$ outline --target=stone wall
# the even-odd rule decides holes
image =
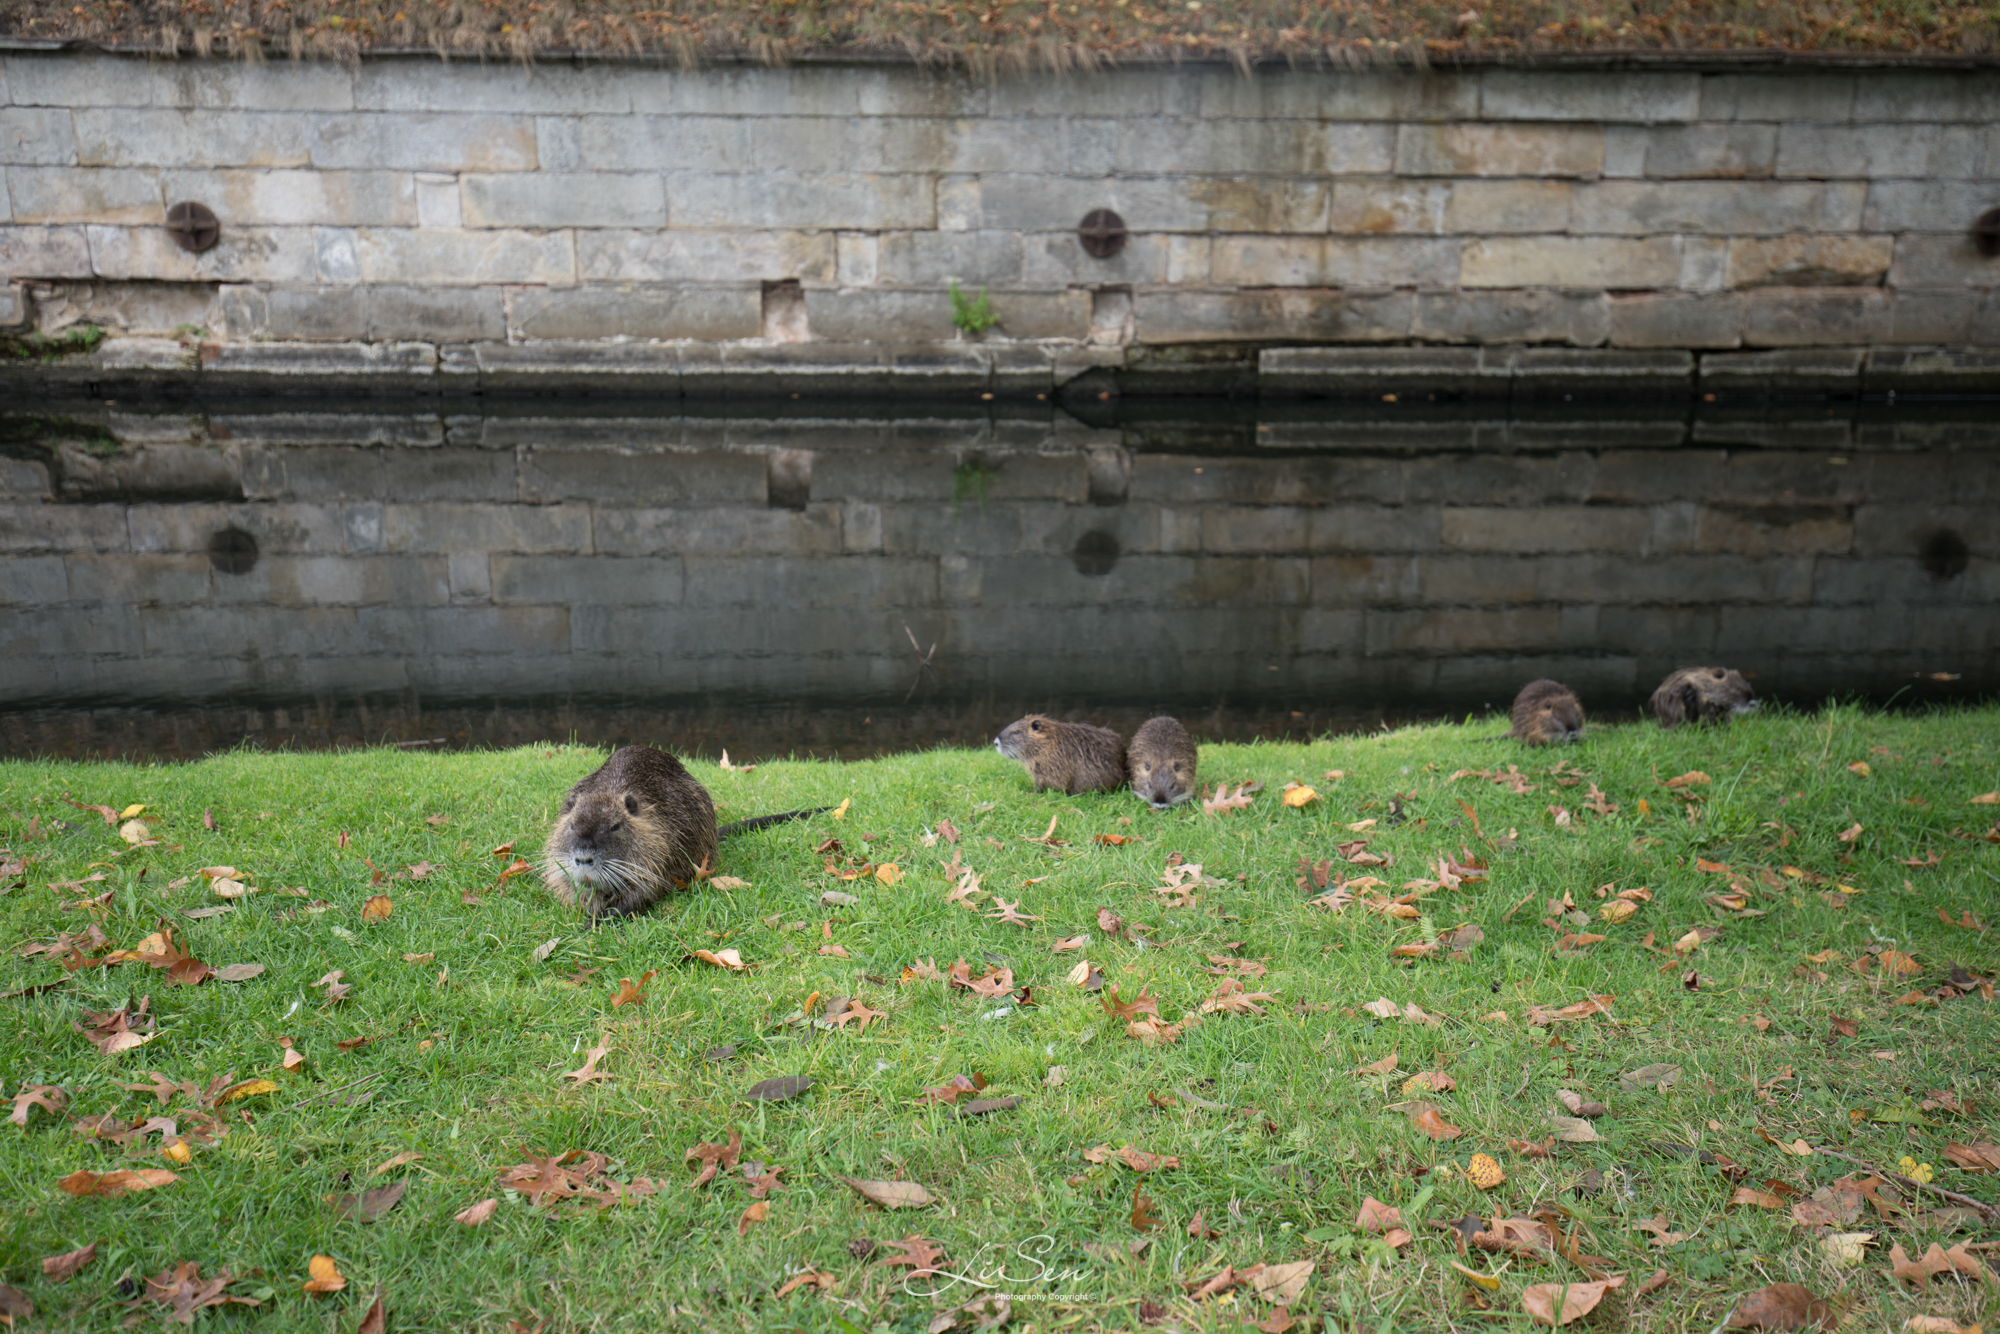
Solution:
[[[1976,252],[1969,229],[2000,197],[2000,71],[1986,69],[1478,70],[1424,74],[1143,69],[995,81],[889,65],[673,70],[641,65],[496,65],[389,57],[358,65],[163,61],[132,55],[14,51],[0,63],[0,320],[183,336],[213,361],[249,341],[571,346],[617,339],[705,344],[935,344],[956,339],[947,284],[989,289],[1001,339],[1111,348],[1196,342],[1534,344],[1623,350],[2000,346],[1999,263]],[[221,219],[221,244],[198,256],[176,249],[161,224],[168,205],[205,202]],[[1075,229],[1092,208],[1116,208],[1132,233],[1111,259],[1086,256]]]
[[[7,703],[337,699],[410,693],[432,702],[560,696],[877,701],[1037,697],[1082,703],[1462,706],[1505,702],[1522,681],[1545,673],[1569,681],[1600,706],[1637,701],[1670,668],[1714,659],[1754,672],[1765,693],[1812,702],[1832,691],[1891,694],[1928,672],[1959,672],[1966,693],[2000,687],[2000,535],[1989,520],[2000,490],[1991,423],[1949,420],[1392,418],[1246,423],[1244,441],[1172,439],[1174,423],[1093,431],[1065,421],[236,414],[109,418],[1,456],[0,701]],[[255,565],[232,574],[214,542],[232,528],[255,539]],[[919,677],[910,636],[937,647],[935,673]]]

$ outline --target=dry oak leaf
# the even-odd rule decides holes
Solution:
[[[1623,1284],[1624,1276],[1614,1276],[1598,1281],[1563,1284],[1549,1283],[1531,1285],[1522,1291],[1522,1307],[1537,1323],[1554,1326],[1567,1324],[1588,1314],[1601,1302],[1605,1293]]]
[[[344,1290],[348,1281],[339,1272],[333,1259],[328,1256],[315,1254],[309,1258],[309,1278],[302,1286],[305,1292],[317,1295],[324,1295]]]
[[[227,1294],[225,1290],[233,1279],[229,1270],[219,1270],[214,1278],[205,1281],[200,1278],[198,1264],[190,1261],[148,1278],[144,1297],[121,1305],[135,1308],[145,1303],[168,1306],[171,1310],[169,1321],[192,1325],[196,1312],[202,1309],[230,1304],[261,1305],[260,1299]]]
[[[2000,1172],[2000,1145],[1988,1140],[1969,1145],[1956,1142],[1947,1143],[1941,1151],[1943,1155],[1961,1169],[1972,1172]]]
[[[1440,1093],[1453,1091],[1457,1087],[1455,1078],[1441,1071],[1422,1071],[1407,1078],[1400,1087],[1400,1091],[1406,1096],[1425,1091]]]
[[[1785,1201],[1776,1194],[1747,1187],[1738,1187],[1728,1202],[1732,1205],[1746,1205],[1773,1210],[1785,1208]]]
[[[1213,995],[1200,1004],[1200,1013],[1265,1014],[1265,1010],[1258,1002],[1275,1002],[1276,998],[1269,993],[1259,992],[1254,993],[1246,992],[1241,982],[1234,978],[1224,978]]]
[[[24,1084],[14,1096],[12,1113],[7,1118],[7,1122],[26,1127],[32,1108],[39,1107],[52,1115],[60,1115],[69,1102],[68,1093],[60,1086],[35,1084]]]
[[[1553,1023],[1578,1020],[1597,1013],[1608,1011],[1615,999],[1612,994],[1593,995],[1582,1001],[1553,1010],[1539,1005],[1529,1006],[1528,1021],[1532,1026],[1545,1027]]]
[[[865,1199],[884,1208],[893,1209],[925,1207],[935,1202],[935,1198],[921,1185],[916,1182],[869,1180],[841,1176],[837,1178]],[[902,1259],[881,1263],[905,1263]]]
[[[1367,1232],[1379,1234],[1404,1227],[1399,1208],[1387,1205],[1371,1196],[1366,1196],[1355,1220],[1355,1225]]]
[[[1212,815],[1226,815],[1232,810],[1248,808],[1251,804],[1254,794],[1262,789],[1262,783],[1243,782],[1232,793],[1226,783],[1218,784],[1212,793],[1202,796],[1202,806],[1205,813]]]
[[[619,990],[611,997],[611,1006],[615,1009],[627,1004],[639,1003],[645,999],[644,989],[656,975],[657,970],[647,969],[636,983],[630,977],[621,977]]]
[[[1314,1261],[1307,1260],[1284,1264],[1264,1265],[1250,1280],[1252,1292],[1263,1300],[1288,1307],[1299,1300],[1315,1267]]]
[[[469,1227],[479,1226],[491,1219],[497,1209],[499,1202],[497,1197],[490,1197],[474,1204],[454,1215],[454,1221]]]
[[[1144,1232],[1158,1226],[1161,1220],[1151,1212],[1155,1202],[1143,1196],[1139,1185],[1135,1184],[1131,1211],[1129,1219],[1130,1226],[1136,1231]]]
[[[1735,1304],[1723,1328],[1740,1329],[1792,1330],[1816,1327],[1828,1334],[1838,1325],[1839,1314],[1831,1304],[1800,1285],[1779,1283],[1771,1285],[1746,1295]]]
[[[1087,1161],[1101,1164],[1116,1159],[1123,1162],[1137,1172],[1143,1173],[1155,1170],[1179,1168],[1181,1164],[1178,1156],[1155,1154],[1137,1149],[1127,1144],[1113,1151],[1108,1145],[1099,1145],[1084,1151],[1082,1155]]]
[[[811,1287],[823,1292],[830,1291],[837,1285],[836,1277],[831,1273],[823,1271],[808,1271],[793,1276],[776,1290],[775,1297],[782,1298],[801,1287]]]
[[[878,1266],[906,1265],[911,1267],[910,1278],[942,1272],[946,1267],[944,1246],[913,1233],[899,1240],[884,1242],[884,1246],[896,1249],[900,1253],[875,1261]]]
[[[133,1191],[148,1190],[176,1182],[179,1178],[175,1173],[161,1169],[122,1169],[100,1174],[80,1169],[56,1183],[66,1192],[79,1197],[94,1196],[114,1197]]]
[[[697,1162],[702,1164],[702,1170],[690,1184],[690,1188],[697,1188],[712,1180],[722,1171],[733,1171],[739,1161],[742,1139],[739,1129],[732,1128],[726,1143],[698,1143],[684,1152],[684,1163]]]
[[[409,1186],[408,1180],[400,1180],[389,1185],[358,1193],[335,1193],[324,1197],[336,1216],[355,1219],[362,1222],[373,1222],[397,1206]]]
[[[573,1080],[580,1085],[589,1083],[596,1080],[608,1080],[615,1077],[610,1073],[597,1070],[596,1066],[598,1061],[608,1055],[609,1047],[601,1044],[589,1049],[586,1055],[586,1063],[574,1071],[561,1072],[560,1077]]]
[[[740,1214],[737,1226],[739,1237],[745,1237],[753,1224],[764,1221],[768,1217],[769,1201],[760,1199],[753,1202]]]
[[[52,1283],[63,1283],[96,1258],[97,1243],[93,1242],[76,1250],[44,1258],[41,1262],[42,1273]]]
[[[1399,1063],[1399,1054],[1393,1051],[1391,1054],[1375,1062],[1360,1067],[1353,1073],[1357,1076],[1385,1076],[1395,1071]]]
[[[1893,1278],[1915,1283],[1920,1291],[1927,1290],[1930,1278],[1936,1274],[1955,1271],[1992,1283],[2000,1282],[1986,1264],[1968,1251],[1964,1243],[1959,1243],[1948,1251],[1933,1242],[1922,1257],[1912,1262],[1898,1242],[1892,1245],[1889,1258]]]
[[[732,948],[719,951],[712,951],[705,949],[697,949],[685,957],[695,959],[705,963],[732,971],[747,971],[748,965],[743,962],[738,951]]]
[[[1463,1134],[1463,1130],[1445,1121],[1437,1107],[1429,1102],[1406,1103],[1405,1107],[1412,1126],[1432,1139],[1439,1140],[1453,1139]]]
[[[324,988],[324,999],[328,1004],[344,1000],[351,993],[353,984],[345,984],[340,980],[344,974],[344,970],[332,970],[310,985]]]
[[[865,1032],[869,1024],[875,1020],[886,1017],[886,1011],[870,1009],[861,1000],[855,1000],[832,1021],[835,1028],[842,1028],[851,1020],[859,1020],[856,1032]]]

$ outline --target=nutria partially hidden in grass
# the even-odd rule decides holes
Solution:
[[[1584,724],[1584,713],[1579,698],[1566,686],[1551,679],[1536,679],[1523,687],[1514,701],[1511,712],[1512,729],[1507,735],[1530,746],[1574,742],[1581,734]]]
[[[1664,679],[1649,699],[1649,709],[1662,728],[1671,728],[1684,723],[1722,721],[1757,710],[1759,704],[1747,679],[1737,670],[1714,667],[1696,667],[1677,670]]]

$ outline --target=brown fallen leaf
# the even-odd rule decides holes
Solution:
[[[93,1242],[81,1248],[62,1254],[44,1258],[41,1262],[41,1269],[48,1281],[55,1283],[65,1282],[71,1277],[94,1260],[97,1252],[97,1243]]]
[[[716,1178],[719,1172],[733,1171],[739,1162],[742,1139],[740,1130],[732,1128],[725,1143],[700,1142],[684,1152],[684,1163],[699,1162],[703,1169],[690,1183],[690,1189],[697,1188]]]
[[[378,1287],[375,1291],[372,1302],[364,1314],[363,1318],[357,1328],[357,1334],[386,1334],[386,1315],[384,1310],[382,1289]]]
[[[474,1204],[454,1215],[454,1221],[469,1227],[479,1226],[491,1219],[497,1209],[499,1201],[497,1197],[490,1197]]]
[[[1809,1290],[1798,1284],[1776,1283],[1746,1295],[1737,1301],[1723,1327],[1730,1329],[1792,1330],[1816,1327],[1826,1334],[1831,1334],[1838,1324],[1838,1313],[1829,1302],[1816,1296]]]
[[[423,1155],[419,1151],[407,1150],[393,1156],[374,1168],[371,1175],[380,1175],[396,1168],[420,1160]]]
[[[831,1292],[838,1283],[834,1274],[823,1271],[808,1271],[793,1276],[776,1290],[775,1297],[782,1298],[801,1287],[811,1287],[818,1291]]]
[[[196,1262],[189,1261],[147,1278],[143,1297],[121,1304],[133,1309],[147,1303],[170,1307],[169,1321],[192,1325],[199,1310],[231,1304],[261,1306],[261,1299],[231,1294],[226,1290],[235,1277],[227,1270],[219,1270],[212,1279],[202,1280]]]
[[[655,969],[647,969],[636,983],[630,977],[620,977],[621,985],[611,999],[611,1006],[615,1009],[627,1004],[639,1003],[644,1000],[644,989],[657,973]]]
[[[878,1266],[908,1265],[911,1271],[907,1277],[912,1278],[944,1272],[946,1267],[944,1246],[913,1234],[900,1239],[886,1242],[884,1246],[894,1249],[897,1253],[874,1262]]]
[[[1537,1323],[1554,1326],[1567,1324],[1588,1314],[1601,1302],[1605,1293],[1623,1284],[1622,1275],[1591,1282],[1549,1283],[1531,1285],[1522,1291],[1523,1308]]]
[[[1355,1220],[1355,1225],[1364,1231],[1379,1234],[1403,1227],[1400,1209],[1383,1203],[1371,1196],[1366,1196]]]
[[[727,949],[720,951],[710,951],[706,949],[696,949],[686,956],[714,966],[737,972],[747,971],[748,967],[735,949]]]
[[[1251,1277],[1250,1285],[1254,1294],[1265,1301],[1288,1307],[1300,1300],[1307,1282],[1316,1267],[1312,1260],[1279,1264],[1267,1264]]]
[[[739,1217],[737,1228],[739,1237],[746,1236],[753,1225],[766,1220],[770,1206],[768,1200],[756,1200],[747,1207]]]
[[[1160,1220],[1151,1212],[1154,1202],[1141,1195],[1141,1187],[1135,1184],[1131,1212],[1129,1220],[1130,1226],[1136,1231],[1144,1232],[1158,1226]]]
[[[397,1206],[409,1187],[409,1180],[400,1180],[389,1185],[357,1193],[340,1193],[330,1194],[324,1198],[336,1216],[364,1222],[373,1222]]]
[[[173,1183],[179,1179],[175,1173],[161,1169],[122,1169],[100,1174],[80,1169],[56,1183],[66,1192],[79,1197],[92,1196],[115,1197],[132,1191],[149,1190]]]
[[[1963,1170],[1974,1172],[2000,1172],[2000,1145],[1990,1141],[1982,1141],[1969,1145],[1956,1142],[1948,1142],[1941,1151],[1944,1156]]]
[[[923,1186],[915,1182],[897,1181],[867,1180],[841,1176],[839,1180],[867,1200],[884,1208],[893,1209],[926,1207],[937,1201]]]
[[[6,1120],[12,1124],[26,1127],[32,1109],[38,1107],[52,1116],[59,1116],[68,1104],[69,1096],[66,1090],[59,1085],[23,1084],[20,1090],[13,1096],[13,1110]]]
[[[1412,1126],[1434,1140],[1452,1139],[1464,1134],[1463,1130],[1445,1121],[1437,1107],[1427,1102],[1412,1102],[1405,1107]]]
[[[586,1063],[574,1071],[561,1072],[560,1077],[573,1080],[580,1085],[589,1083],[596,1080],[609,1080],[615,1077],[609,1073],[597,1070],[597,1062],[608,1054],[609,1047],[601,1044],[591,1048],[586,1054]]]
[[[389,895],[377,893],[364,901],[361,916],[365,923],[385,921],[392,915],[392,901]]]

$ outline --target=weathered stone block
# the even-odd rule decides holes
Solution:
[[[773,607],[826,607],[853,611],[934,605],[937,595],[936,559],[911,559],[877,556],[854,556],[835,559],[684,557],[686,583],[685,604],[706,607],[740,606],[767,610]]]
[[[205,556],[156,555],[72,556],[65,559],[70,601],[96,605],[111,604],[181,606],[204,603],[210,600],[212,571]],[[13,562],[8,563],[11,579]]]
[[[835,342],[895,341],[904,338],[947,340],[957,335],[948,294],[943,291],[890,291],[863,289],[839,289],[807,294],[807,313],[815,336]]]
[[[578,149],[583,169],[611,171],[677,171],[728,172],[741,170],[756,161],[750,155],[749,119],[740,108],[731,116],[587,116],[578,121]]]
[[[0,503],[0,548],[11,555],[28,552],[112,552],[144,549],[128,537],[126,506],[113,504],[47,505],[37,501]],[[153,526],[141,523],[142,531],[150,532]],[[193,509],[197,507],[162,507],[158,509]]]
[[[934,226],[936,215],[931,176],[918,174],[867,175],[759,172],[738,174],[674,171],[666,176],[670,214],[676,227],[730,227],[855,229],[860,230],[926,229]]]
[[[1275,233],[1324,231],[1330,190],[1324,181],[1245,177],[1176,178],[1162,177],[1097,179],[1030,175],[988,175],[956,184],[953,202],[955,227],[1043,232],[1071,228],[1091,209],[1108,206],[1119,212],[1133,230],[1143,232],[1244,231]]]
[[[353,232],[356,269],[360,281],[370,283],[460,285],[487,283],[569,284],[577,280],[573,234],[567,230],[547,233],[513,230],[441,232],[412,229],[362,229]]]
[[[1771,289],[1745,293],[1745,346],[1783,348],[1837,345],[1865,346],[1882,340],[1888,329],[1888,299],[1880,289]]]
[[[15,285],[0,285],[0,329],[13,329],[25,327],[33,318],[33,309],[25,288]]]
[[[759,455],[745,453],[621,452],[558,449],[533,451],[522,462],[520,485],[524,498],[541,501],[566,500],[595,501],[601,504],[647,506],[701,504],[764,504],[768,496],[765,463]]]
[[[1864,353],[1861,347],[1835,347],[1778,351],[1705,354],[1699,361],[1700,387],[1722,391],[1768,389],[1853,391],[1858,385]]]
[[[1016,232],[975,232],[899,231],[882,234],[878,240],[876,280],[882,283],[934,287],[945,278],[956,278],[962,285],[1019,284],[1022,276],[1022,237]]]
[[[1637,553],[1648,548],[1653,528],[1651,515],[1645,509],[1597,506],[1479,507],[1446,507],[1440,513],[1440,542],[1443,548],[1462,551],[1530,553],[1603,551]]]
[[[1858,81],[1852,119],[1858,122],[1965,122],[1984,125],[2000,120],[2000,89],[1985,71],[1935,69],[1931,70],[1875,71]]]
[[[1695,120],[1699,114],[1699,75],[1674,73],[1594,72],[1565,73],[1546,70],[1502,70],[1487,70],[1483,76],[1480,115],[1489,120],[1658,122]]]
[[[1796,231],[1849,231],[1858,227],[1865,188],[1861,183],[1607,181],[1576,186],[1569,230],[1587,234],[1646,234],[1686,232],[1722,235],[1750,235]]]
[[[1352,293],[1321,289],[1266,290],[1233,292],[1175,291],[1139,292],[1134,295],[1134,319],[1137,338],[1150,343],[1201,342],[1209,339],[1238,340],[1388,341],[1408,336],[1412,296],[1406,293]]]
[[[1386,388],[1402,393],[1440,390],[1505,394],[1509,373],[1505,355],[1490,363],[1478,349],[1390,348],[1272,348],[1259,353],[1259,381],[1284,392],[1313,392],[1346,396],[1370,396]]]
[[[1103,78],[1076,79],[1057,75],[1025,75],[999,79],[992,82],[986,114],[996,117],[1033,116],[1074,117],[1177,115],[1190,110],[1181,101],[1195,92],[1167,71],[1154,69],[1103,70]]]
[[[72,112],[66,108],[0,107],[0,161],[8,165],[75,165],[79,159]]]
[[[47,662],[49,658],[74,663],[108,655],[137,656],[143,652],[145,641],[140,629],[140,612],[128,606],[24,608],[0,619],[0,658]]]
[[[442,289],[423,287],[374,286],[349,288],[274,288],[264,294],[265,317],[261,327],[243,330],[283,338],[383,341],[428,339],[449,340],[505,339],[506,325],[501,294],[498,288]]]
[[[1225,236],[1216,239],[1212,264],[1213,281],[1244,287],[1452,287],[1459,281],[1459,241],[1445,238],[1313,236]]]
[[[1393,165],[1396,127],[1386,124],[1284,120],[1178,120],[1127,118],[1120,122],[1118,150],[1113,169],[1123,174],[1168,170],[1186,175],[1232,175],[1249,172],[1271,175],[1375,174],[1388,172]],[[1079,168],[1059,164],[1055,169],[1081,175]]]
[[[1198,75],[1200,94],[1198,114],[1211,117],[1280,118],[1337,121],[1378,121],[1468,119],[1478,116],[1479,76],[1466,73],[1434,74],[1407,72],[1360,73],[1347,71],[1259,71],[1247,78],[1235,71],[1205,71]]]
[[[687,555],[756,555],[827,556],[841,551],[840,512],[831,505],[811,505],[800,511],[753,506],[696,505],[684,508],[651,508],[601,507],[593,517],[595,549],[608,555],[647,556],[668,553]]]
[[[1411,335],[1421,340],[1461,343],[1563,342],[1578,346],[1597,346],[1605,343],[1610,331],[1608,298],[1603,292],[1575,293],[1530,290],[1517,292],[1420,294],[1416,299]]]
[[[300,141],[315,167],[450,172],[528,171],[537,167],[534,120],[530,117],[453,114],[356,114],[320,118],[312,122],[310,136]],[[210,157],[200,165],[234,165],[239,159]]]
[[[1105,175],[1113,171],[1118,160],[1121,125],[1116,119],[1026,118],[957,120],[948,122],[918,122],[891,141],[870,145],[877,154],[902,154],[881,159],[889,162],[936,161],[952,172],[1049,173],[1079,175]]]
[[[796,278],[811,285],[835,281],[835,237],[831,232],[756,230],[732,231],[634,231],[590,228],[579,232],[577,239],[579,275],[583,281],[742,283]]]
[[[1515,393],[1519,394],[1587,393],[1629,395],[1658,394],[1684,395],[1693,388],[1694,360],[1686,351],[1639,351],[1616,349],[1525,348],[1514,351],[1510,360]]]
[[[82,226],[45,227],[29,226],[0,227],[0,277],[49,279],[93,277],[89,244]]]
[[[437,360],[435,347],[427,343],[362,343],[305,345],[225,343],[216,348],[212,357],[204,357],[205,374],[347,378],[410,377],[434,374]]]
[[[1992,205],[1997,194],[1993,185],[1985,181],[1879,180],[1868,183],[1862,226],[1871,231],[1949,231],[1969,229],[1971,222]]]
[[[1623,289],[1673,286],[1680,273],[1680,238],[1663,236],[1636,240],[1605,237],[1550,237],[1477,239],[1467,243],[1461,257],[1460,282],[1466,288],[1529,287]]]
[[[1835,71],[1800,71],[1772,74],[1717,74],[1702,77],[1700,119],[1770,122],[1809,121],[1845,122],[1853,118],[1857,76]]]
[[[592,556],[497,556],[491,559],[492,599],[497,603],[617,606],[671,606],[681,603],[683,592],[683,564],[678,556],[616,557]]]
[[[2000,356],[1984,351],[1952,351],[1936,348],[1916,350],[1877,348],[1869,352],[1863,376],[1870,392],[1893,390],[1908,392],[1991,392],[2000,381]],[[1972,479],[1962,475],[1950,479],[1951,490],[1961,499],[1980,499],[1979,494],[1967,494],[1965,488]],[[1896,460],[1894,476],[1903,477],[1910,475],[1902,460]],[[1927,477],[1920,482],[1927,491],[1936,483]]]
[[[1473,234],[1562,232],[1571,229],[1572,186],[1567,181],[1504,180],[1455,182],[1450,188],[1450,201],[1444,216],[1444,231]],[[1600,230],[1579,227],[1575,230]]]
[[[1981,175],[1982,145],[1980,131],[1970,126],[1923,124],[1889,124],[1841,126],[1789,122],[1782,125],[1775,174],[1779,177],[1814,177],[1848,179],[1926,176],[1949,179],[1973,178]]]
[[[1838,555],[1847,553],[1853,544],[1854,524],[1846,507],[1815,508],[1783,504],[1759,506],[1730,506],[1704,505],[1698,509],[1693,548],[1698,551],[1745,557],[1796,555]],[[1786,563],[1784,586],[1769,586],[1757,591],[1756,596],[1775,601],[1802,599],[1809,590],[1811,580]],[[1715,600],[1747,600],[1748,589]],[[1703,601],[1699,596],[1689,596],[1684,601]]]
[[[1085,253],[1074,230],[1021,234],[1021,280],[1024,285],[1046,287],[1073,284],[1157,284],[1191,279],[1174,275],[1171,257],[1175,244],[1184,238],[1169,236],[1129,236],[1126,245],[1115,255],[1100,260]],[[1205,281],[1208,272],[1205,266],[1192,281]]]
[[[1330,232],[1371,234],[1402,233],[1437,235],[1448,229],[1445,219],[1452,186],[1443,182],[1379,179],[1340,179],[1334,182],[1327,224]]]
[[[1890,236],[1851,236],[1815,234],[1764,238],[1741,238],[1730,241],[1727,284],[1735,288],[1877,286],[1889,269],[1893,253],[1900,248]]]
[[[214,248],[194,254],[178,248],[162,226],[129,227],[93,225],[86,228],[94,273],[104,278],[194,281],[308,283],[316,276],[311,233],[305,228],[225,228]]]
[[[659,176],[605,172],[563,173],[538,171],[494,175],[470,174],[460,177],[459,188],[464,225],[473,228],[524,227],[664,227],[666,220],[666,193]]]
[[[71,600],[64,558],[56,556],[11,556],[6,563],[5,578],[0,580],[0,605],[15,607],[57,605]],[[70,561],[99,561],[98,557],[69,557]]]
[[[123,223],[158,226],[164,221],[165,210],[159,174],[151,170],[13,166],[6,170],[5,188],[15,223],[57,223],[68,222]]]
[[[585,340],[617,338],[725,340],[757,337],[761,315],[761,291],[753,287],[697,287],[684,285],[636,287],[626,284],[615,287],[521,288],[511,291],[508,304],[513,330],[521,338]]]
[[[83,165],[149,167],[294,167],[308,164],[316,119],[303,113],[255,113],[222,110],[106,109],[86,108],[74,112],[77,161]],[[372,167],[386,164],[369,162],[352,165]]]
[[[1640,176],[1658,179],[1707,178],[1749,179],[1770,177],[1775,165],[1778,131],[1774,124],[1728,122],[1688,125],[1607,127],[1606,176]]]
[[[1435,550],[1440,543],[1440,510],[1434,505],[1372,506],[1351,503],[1316,506],[1310,511],[1308,545],[1313,552],[1381,553],[1386,552],[1419,553]],[[1319,600],[1317,590],[1325,586],[1317,576],[1316,563],[1315,600]]]
[[[1559,614],[1555,609],[1498,609],[1464,608],[1408,610],[1370,609],[1365,614],[1365,651],[1370,654],[1460,654],[1472,652],[1545,652],[1558,646]]]
[[[589,551],[590,507],[573,503],[508,505],[428,503],[381,505],[381,550],[392,553],[434,553],[469,552],[539,554]]]
[[[1610,342],[1617,347],[1726,349],[1741,346],[1743,317],[1740,298],[1734,294],[1634,293],[1613,295],[1610,299]]]
[[[244,225],[285,226],[364,225],[411,226],[418,221],[412,177],[402,172],[288,170],[173,170],[163,173],[163,195],[168,203],[189,199],[205,201],[216,212],[225,230]]]
[[[362,62],[353,79],[353,104],[356,110],[390,112],[487,112],[562,115],[622,113],[631,110],[630,72],[607,66],[536,61],[534,65],[453,61],[448,64],[429,64],[418,77],[403,60]]]
[[[1950,287],[1991,288],[2000,280],[2000,265],[1980,254],[1971,242],[1968,230],[1941,234],[1909,233],[1894,239],[1894,263],[1887,280],[1898,288]]]
[[[384,494],[403,501],[512,501],[518,498],[517,462],[514,453],[479,449],[400,448],[382,451]]]
[[[1603,165],[1604,131],[1597,125],[1440,123],[1399,126],[1394,170],[1405,176],[1522,176],[1561,177],[1595,176]]]

